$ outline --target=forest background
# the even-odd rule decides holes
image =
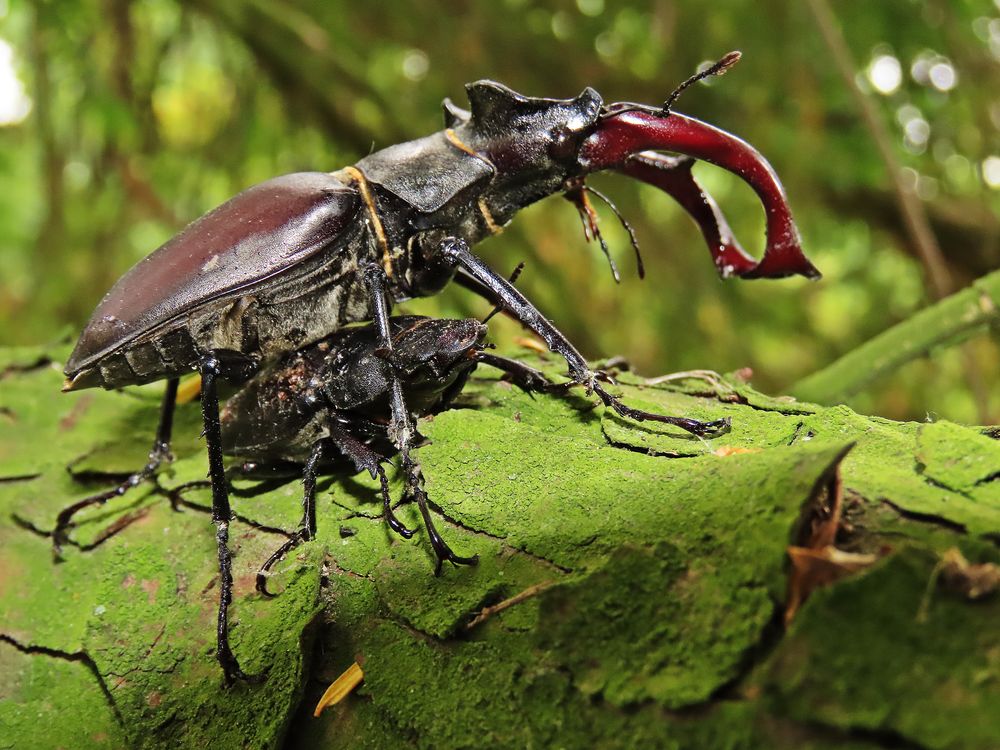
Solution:
[[[712,4],[683,0],[340,3],[320,0],[94,0],[83,2],[0,0],[0,344],[40,343],[75,334],[115,278],[190,221],[249,185],[289,171],[338,169],[379,148],[439,130],[444,96],[464,105],[464,83],[489,76],[531,96],[568,97],[591,85],[607,100],[657,103],[699,66],[737,48],[745,57],[731,72],[687,91],[677,109],[744,137],[767,156],[784,182],[809,255],[824,274],[822,281],[719,281],[694,225],[665,195],[624,178],[600,175],[591,182],[616,201],[643,245],[648,278],[637,279],[627,237],[608,210],[597,207],[623,282],[616,286],[598,249],[586,246],[574,208],[554,198],[522,212],[503,235],[477,248],[492,265],[504,272],[525,260],[521,288],[592,359],[622,353],[646,375],[700,367],[726,371],[752,366],[755,387],[777,394],[937,299],[1000,265],[1000,2],[909,0],[788,3],[771,0]],[[993,382],[1000,360],[996,336],[981,335],[879,379],[847,400],[858,411],[901,419],[941,418],[983,424],[1000,421],[1000,396]],[[701,164],[695,173],[723,207],[743,245],[758,252],[764,241],[759,201],[738,178]],[[458,288],[402,309],[441,315],[483,315],[489,307]],[[502,349],[512,349],[518,327],[501,320],[492,335]]]

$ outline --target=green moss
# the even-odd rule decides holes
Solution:
[[[741,654],[757,640],[774,607],[763,588],[745,587],[727,591],[726,601],[720,602],[704,565],[693,564],[673,545],[661,544],[649,550],[624,547],[615,552],[604,567],[581,580],[544,592],[537,644],[569,669],[579,690],[587,696],[601,696],[617,707],[652,699],[672,709],[703,701],[735,674]]]
[[[934,589],[927,624],[914,619],[934,562],[945,548],[958,545],[977,562],[997,559],[993,537],[1000,528],[996,444],[976,431],[954,425],[901,424],[759,395],[744,385],[649,387],[626,375],[621,390],[630,404],[672,414],[734,420],[730,434],[700,442],[666,425],[634,422],[606,414],[580,393],[532,397],[493,379],[475,379],[456,408],[419,424],[429,442],[418,451],[441,531],[456,552],[481,556],[477,568],[446,568],[438,579],[424,532],[406,542],[382,524],[377,485],[366,476],[325,478],[318,493],[319,538],[296,549],[272,569],[273,600],[253,593],[254,572],[283,537],[266,529],[294,528],[301,514],[301,485],[294,481],[264,492],[256,482],[238,480],[230,542],[236,553],[232,643],[246,670],[267,673],[264,682],[224,690],[213,653],[217,574],[207,489],[185,488],[181,511],[171,509],[167,494],[206,475],[197,403],[180,407],[174,461],[152,484],[82,515],[63,563],[53,564],[49,540],[14,522],[14,516],[49,530],[59,510],[145,460],[156,418],[159,386],[126,393],[59,394],[58,369],[45,365],[7,371],[0,394],[0,412],[19,426],[0,435],[0,520],[0,631],[24,644],[90,655],[123,720],[119,726],[96,677],[81,664],[1,646],[4,735],[21,741],[33,728],[29,716],[69,722],[96,747],[129,743],[149,747],[276,747],[291,726],[293,745],[341,747],[553,747],[778,748],[877,747],[896,735],[933,747],[981,747],[995,727],[986,715],[996,689],[995,603],[971,604]],[[841,541],[854,547],[907,549],[869,573],[814,594],[786,636],[779,625],[786,584],[785,548],[816,481],[849,443],[857,444],[841,465],[854,532]],[[355,658],[364,665],[365,684],[348,702],[313,720],[308,705]],[[477,611],[527,590],[535,594],[468,630]],[[84,549],[126,512],[138,519],[93,549]],[[410,527],[422,527],[414,506],[398,510]],[[38,362],[31,352],[5,354],[10,362]]]
[[[925,748],[996,748],[1000,734],[1000,630],[996,625],[1000,616],[1000,603],[997,599],[971,604],[953,593],[929,585],[936,558],[923,551],[908,548],[863,575],[816,593],[773,656],[764,684],[775,711],[801,721],[818,722],[843,729],[862,730],[893,736]]]
[[[1000,527],[1000,523],[992,513],[1000,503],[1000,443],[984,435],[968,435],[968,430],[962,426],[947,422],[938,422],[921,427],[918,437],[917,457],[922,467],[922,474],[930,482],[967,497],[980,506],[982,515],[987,515],[995,525],[990,531]]]
[[[0,743],[4,747],[29,747],[41,750],[81,747],[112,750],[126,746],[126,734],[101,691],[97,687],[94,675],[84,663],[47,655],[23,653],[5,644],[0,650],[0,719]],[[53,692],[53,686],[58,686],[58,693]]]

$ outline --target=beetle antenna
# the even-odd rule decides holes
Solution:
[[[609,197],[597,190],[587,185],[583,185],[583,189],[597,197],[607,205],[614,214],[628,234],[635,253],[637,268],[637,272],[640,279],[644,279],[645,275],[644,265],[641,254],[639,242],[632,226],[619,210]]]
[[[516,282],[524,268],[525,264],[523,261],[517,265],[509,278],[510,283],[513,284]],[[497,305],[492,310],[482,321],[484,325],[493,317],[502,311],[503,309],[502,305]]]
[[[721,76],[741,59],[742,54],[738,49],[728,53],[715,63],[701,71],[691,76],[674,89],[663,105],[660,114],[664,117],[669,115],[673,106],[685,89],[697,82],[711,76]]]

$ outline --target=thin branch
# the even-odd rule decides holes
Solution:
[[[843,33],[826,0],[809,0],[809,4],[820,31],[842,78],[853,96],[867,128],[877,147],[892,184],[910,241],[915,248],[923,266],[933,300],[940,300],[955,291],[955,284],[936,237],[931,228],[925,208],[914,191],[908,188],[903,178],[902,166],[892,145],[888,131],[870,96],[861,90],[856,81],[854,64]],[[989,409],[989,390],[979,370],[975,351],[971,348],[964,348],[962,354],[965,364],[965,379],[975,399],[980,421],[987,422]]]
[[[934,299],[942,299],[954,290],[951,275],[918,197],[907,186],[903,178],[902,167],[892,145],[887,128],[871,100],[858,86],[855,79],[855,67],[842,31],[826,0],[809,0],[809,4],[820,31],[840,74],[855,100],[864,122],[877,147],[896,194],[899,207],[912,242],[924,267]]]
[[[553,585],[556,581],[549,580],[533,585],[513,596],[494,605],[485,607],[464,627],[467,631],[473,629],[493,616],[530,598],[534,597]]]
[[[871,381],[896,370],[905,364],[938,348],[957,344],[988,325],[1000,323],[1000,270],[976,281],[969,287],[928,307],[865,343],[818,372],[795,384],[790,390],[799,399],[821,403],[835,403],[860,390]]]

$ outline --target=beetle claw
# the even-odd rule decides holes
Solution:
[[[763,258],[758,262],[741,251],[729,235],[725,243],[728,249],[709,243],[721,272],[746,278],[775,278],[797,274],[819,279],[819,271],[804,257],[799,236],[782,187],[772,167],[757,150],[741,139],[703,122],[674,112],[665,117],[659,112],[632,105],[610,105],[601,118],[595,131],[583,144],[578,158],[586,173],[607,169],[616,170],[659,187],[679,201],[699,224],[708,239],[710,234],[728,235],[728,229],[717,207],[690,179],[686,183],[679,174],[675,177],[669,173],[684,166],[683,161],[653,153],[658,150],[667,150],[712,163],[737,175],[754,189],[764,206],[767,224],[767,243]],[[720,255],[726,255],[726,262],[720,264]]]
[[[590,383],[592,389],[601,399],[604,404],[612,409],[620,416],[640,421],[652,421],[674,425],[697,437],[706,438],[716,437],[729,431],[731,427],[731,419],[727,417],[721,419],[705,422],[689,418],[657,414],[627,406],[599,385],[595,376]]]
[[[435,572],[434,573],[435,577],[440,577],[444,561],[448,561],[457,567],[461,565],[472,566],[478,565],[480,555],[476,554],[466,557],[457,555],[445,544],[442,550],[435,548],[436,560]]]
[[[731,418],[727,417],[709,422],[697,422],[689,431],[693,434],[700,437],[716,437],[730,431],[731,427]]]

